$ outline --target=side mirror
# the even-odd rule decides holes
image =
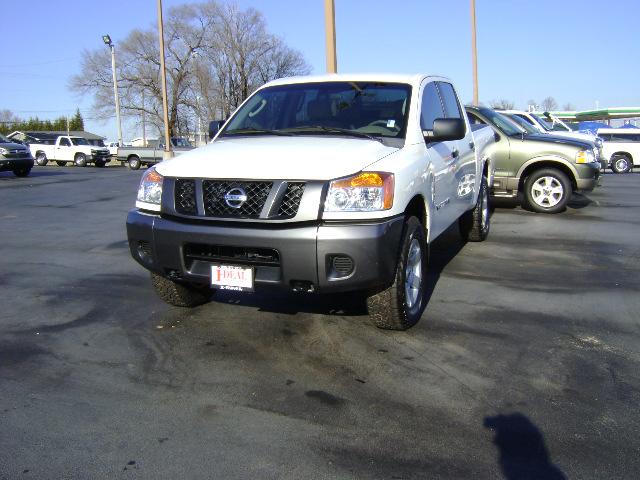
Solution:
[[[460,118],[439,118],[434,120],[433,129],[431,132],[427,131],[422,131],[426,141],[435,142],[458,140],[464,138],[466,131],[466,126],[464,120]]]
[[[213,139],[214,137],[226,122],[226,120],[214,120],[209,123],[209,139]]]

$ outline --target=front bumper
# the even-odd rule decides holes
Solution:
[[[283,290],[298,290],[321,293],[379,289],[388,286],[393,280],[404,221],[402,216],[366,223],[304,223],[286,226],[269,224],[233,225],[220,223],[188,222],[134,210],[127,217],[127,232],[131,254],[136,261],[149,270],[176,280],[200,284],[210,284],[211,264],[233,264],[255,267],[254,285],[256,289],[272,287]],[[212,253],[207,259],[190,253],[195,247]],[[264,252],[275,252],[266,263]],[[343,268],[351,263],[352,269]]]
[[[580,191],[592,191],[598,184],[601,173],[599,161],[586,164],[576,164],[577,177],[576,180],[576,189]]]
[[[0,171],[9,171],[26,168],[31,168],[34,166],[34,162],[33,158],[29,157],[23,158],[10,158],[0,157]]]

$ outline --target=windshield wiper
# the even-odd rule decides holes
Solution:
[[[229,135],[254,134],[268,134],[282,136],[292,136],[292,134],[278,130],[267,129],[253,128],[244,128],[242,129],[236,129],[224,132],[223,136]]]
[[[318,130],[331,133],[338,133],[349,136],[361,138],[364,138],[382,143],[384,142],[380,137],[376,137],[372,135],[366,133],[348,129],[336,127],[331,127],[320,125],[311,125],[307,126],[294,127],[286,130],[290,132],[295,131],[302,131],[307,130],[311,131]]]

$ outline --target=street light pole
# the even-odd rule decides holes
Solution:
[[[162,0],[157,0],[158,18],[159,41],[160,51],[160,63],[162,87],[163,101],[164,129],[165,143],[163,155],[164,159],[173,157],[172,147],[169,129],[167,93],[166,70],[165,65],[165,53],[163,27],[162,4]]]
[[[476,30],[476,19],[475,0],[471,0],[471,25],[472,47],[472,54],[473,76],[473,105],[479,105],[478,84],[477,57]]]
[[[327,73],[337,73],[336,39],[335,22],[335,7],[334,0],[325,0],[325,26],[326,48],[326,61]]]
[[[118,132],[118,145],[123,147],[122,132],[120,112],[120,104],[119,99],[117,79],[116,70],[115,47],[109,35],[103,35],[103,42],[109,46],[111,53],[112,73],[114,89],[114,96],[116,112],[116,116]]]

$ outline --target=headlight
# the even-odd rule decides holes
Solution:
[[[581,150],[576,153],[576,155],[575,160],[576,164],[584,164],[591,163],[596,161],[595,158],[593,151],[589,150]]]
[[[9,150],[5,148],[0,147],[0,154],[5,155],[9,153]]]
[[[325,206],[325,212],[361,212],[387,210],[393,206],[394,188],[394,178],[393,174],[381,172],[364,172],[351,177],[334,180],[330,184]]]
[[[152,167],[145,172],[140,182],[137,197],[136,207],[147,210],[160,211],[162,193],[163,177]]]

